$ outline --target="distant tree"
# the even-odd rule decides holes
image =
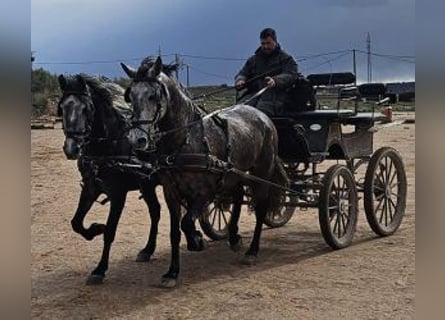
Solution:
[[[61,95],[61,93],[58,82],[57,75],[53,74],[42,68],[38,68],[40,69],[32,70],[31,77],[31,89],[32,101],[33,113],[41,114],[46,112],[47,105],[50,100],[58,99]]]

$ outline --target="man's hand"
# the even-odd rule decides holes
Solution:
[[[245,81],[243,80],[238,80],[235,85],[236,89],[239,90],[243,89],[245,84]]]
[[[267,87],[271,88],[276,86],[276,82],[274,78],[270,77],[265,77],[265,79]]]

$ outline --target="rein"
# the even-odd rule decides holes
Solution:
[[[154,123],[157,119],[157,117],[152,120],[142,120],[132,121],[132,128],[136,128],[142,131],[150,137],[150,139],[160,139],[170,134],[189,128],[203,121],[203,120],[211,118],[217,115],[221,112],[228,110],[235,107],[235,106],[226,107],[226,108],[219,109],[210,113],[199,119],[188,123],[182,126],[168,130],[151,134],[139,126],[139,125],[150,124]],[[243,103],[247,103],[263,94],[269,87],[264,87],[251,97]],[[159,107],[157,110],[157,115],[158,113]]]
[[[224,88],[215,90],[210,92],[206,94],[202,94],[195,97],[191,98],[192,101],[195,100],[208,97],[216,94],[231,90],[236,89],[236,86],[231,86]],[[269,70],[250,79],[246,81],[241,89],[241,90],[248,86],[251,83],[261,78],[281,69],[281,65],[280,67],[274,68]],[[251,99],[247,100],[250,101],[250,100]]]

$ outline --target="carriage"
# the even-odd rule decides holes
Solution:
[[[102,283],[108,268],[109,253],[128,191],[139,189],[148,205],[151,222],[148,244],[138,254],[137,261],[149,261],[155,249],[160,210],[155,188],[161,181],[170,215],[172,255],[168,272],[161,279],[161,285],[168,288],[176,285],[179,272],[179,244],[181,228],[187,238],[187,248],[193,252],[205,249],[205,240],[195,228],[195,219],[199,218],[202,229],[210,238],[217,240],[229,238],[230,248],[236,252],[242,245],[237,225],[242,204],[247,203],[255,210],[256,222],[253,239],[242,260],[246,264],[253,264],[257,255],[263,223],[271,227],[278,227],[287,223],[297,208],[318,208],[320,226],[323,237],[332,248],[339,249],[350,245],[357,223],[359,193],[363,194],[365,213],[372,230],[382,236],[393,234],[401,224],[406,204],[407,182],[402,160],[398,152],[389,146],[373,151],[373,135],[377,123],[387,120],[386,116],[376,112],[374,107],[370,112],[358,112],[358,96],[363,95],[381,96],[383,85],[336,86],[338,100],[336,110],[326,110],[323,106],[316,110],[300,112],[291,116],[270,118],[245,103],[208,113],[202,110],[184,93],[183,88],[171,75],[174,68],[162,64],[160,56],[155,61],[150,58],[145,59],[137,71],[121,65],[133,82],[126,92],[121,87],[112,89],[109,83],[78,75],[67,80],[61,75],[59,81],[63,94],[58,108],[64,119],[64,151],[69,159],[77,159],[83,182],[78,208],[71,222],[74,230],[88,240],[104,233],[104,248],[100,262],[87,281],[88,285]],[[106,225],[94,223],[88,228],[83,227],[83,219],[101,192],[110,197],[110,210]],[[315,87],[349,84],[355,80],[354,74],[330,74],[308,76]],[[117,110],[114,103],[131,95],[131,122],[127,117],[127,111]],[[340,103],[345,98],[355,102],[353,109],[342,109]],[[321,170],[326,159],[337,161],[325,170]],[[187,209],[185,215],[181,215],[181,204]]]
[[[332,87],[336,91],[337,107],[333,109],[320,105],[316,110],[300,112],[289,117],[272,117],[279,136],[279,155],[284,162],[286,171],[291,181],[290,187],[286,188],[281,208],[267,214],[264,224],[273,228],[285,225],[298,209],[318,208],[320,230],[327,244],[334,249],[341,249],[351,244],[358,217],[358,201],[362,199],[367,220],[372,230],[381,237],[394,233],[399,227],[405,212],[407,183],[402,157],[394,148],[386,146],[373,151],[373,135],[376,130],[376,125],[390,121],[387,115],[375,110],[379,102],[375,103],[369,112],[359,112],[359,99],[364,96],[383,97],[385,87],[381,84],[369,84],[354,86],[355,77],[352,73],[310,74],[308,78],[316,88]],[[201,226],[206,235],[215,240],[225,239],[228,235],[227,225],[231,214],[231,206],[216,198],[201,216],[200,221]],[[353,101],[353,108],[345,109],[340,106],[343,100]],[[248,198],[243,202],[248,204]]]

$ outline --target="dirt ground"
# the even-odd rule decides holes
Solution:
[[[168,268],[170,256],[168,211],[163,200],[157,251],[149,263],[135,263],[136,254],[145,244],[150,226],[146,206],[138,197],[138,192],[130,192],[111,252],[110,266],[105,283],[100,286],[85,286],[85,280],[101,258],[102,236],[88,242],[71,230],[70,221],[76,208],[80,189],[80,178],[75,162],[66,160],[62,151],[64,136],[60,129],[31,131],[31,190],[32,318],[41,319],[327,319],[414,319],[415,277],[415,124],[405,124],[386,127],[375,134],[375,148],[386,145],[393,146],[402,154],[408,178],[408,194],[406,214],[399,230],[392,236],[384,238],[376,237],[367,224],[361,200],[358,226],[352,246],[333,252],[325,243],[319,230],[317,210],[298,211],[286,226],[280,228],[264,230],[257,264],[251,267],[241,266],[238,261],[241,256],[230,251],[225,242],[210,242],[207,251],[195,253],[186,250],[184,236],[181,242],[181,281],[176,289],[167,290],[157,287],[161,276]],[[254,217],[244,207],[239,226],[246,248],[253,233]],[[86,226],[93,222],[105,222],[109,205],[95,204],[86,221]],[[162,200],[162,190],[157,191]]]

